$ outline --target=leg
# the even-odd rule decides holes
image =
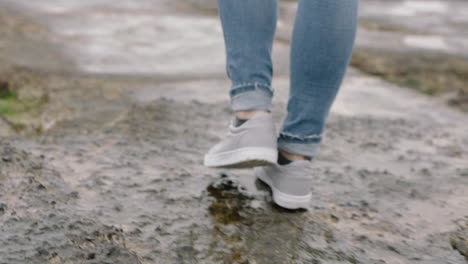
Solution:
[[[278,142],[279,152],[287,157],[282,165],[282,154],[276,165],[255,168],[257,177],[272,188],[273,200],[276,204],[289,209],[308,208],[312,195],[310,187],[314,183],[311,174],[311,163],[306,160],[302,160],[317,154],[325,121],[341,83],[350,59],[355,37],[357,14],[358,0],[300,0],[293,36],[291,58],[291,88],[287,114]]]
[[[291,62],[291,88],[288,106],[288,114],[284,122],[278,142],[279,149],[287,153],[311,157],[317,154],[327,116],[340,86],[352,53],[355,38],[358,10],[358,0],[300,0],[292,41]]]
[[[270,109],[273,92],[271,85],[273,70],[271,58],[272,47],[276,28],[277,18],[277,0],[218,0],[218,6],[224,34],[227,58],[227,64],[226,68],[228,76],[232,82],[232,87],[230,92],[231,100],[231,106],[234,111],[269,110]]]
[[[228,132],[223,140],[210,149],[204,158],[204,165],[210,167],[237,168],[247,168],[272,164],[276,162],[278,153],[275,127],[271,114],[265,111],[270,110],[273,93],[271,82],[273,71],[272,66],[271,55],[277,19],[277,0],[218,0],[219,11],[223,28],[227,58],[227,73],[232,82],[232,87],[230,93],[232,110],[236,112],[237,120],[231,123]]]

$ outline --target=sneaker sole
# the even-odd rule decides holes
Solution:
[[[253,167],[270,165],[276,163],[277,159],[278,153],[276,149],[264,148],[260,148],[251,147],[247,148],[243,148],[231,151],[223,152],[209,155],[205,155],[204,160],[204,166],[216,168],[251,168]]]
[[[298,196],[287,194],[281,191],[274,187],[272,182],[270,178],[266,175],[263,169],[258,169],[260,170],[256,170],[256,177],[261,181],[266,184],[271,188],[272,192],[273,201],[281,207],[292,210],[301,209],[307,209],[312,196],[311,194],[306,195],[302,196]]]

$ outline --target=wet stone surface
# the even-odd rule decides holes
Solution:
[[[0,228],[0,263],[114,263],[141,263],[135,254],[125,247],[125,239],[120,228],[105,225],[77,214],[74,207],[74,197],[58,172],[47,167],[43,159],[33,156],[0,141],[0,151],[2,158],[0,162],[0,220],[2,224]]]
[[[4,224],[0,230],[0,256],[8,256],[4,263],[16,263],[68,260],[75,263],[214,263],[465,263],[459,238],[450,235],[458,228],[452,221],[462,218],[467,204],[465,193],[468,179],[459,175],[465,170],[468,139],[459,136],[448,127],[436,126],[427,120],[398,119],[332,115],[321,156],[314,161],[314,197],[307,211],[286,211],[272,204],[268,188],[255,181],[250,170],[213,170],[202,167],[202,155],[223,132],[230,115],[224,104],[181,103],[168,99],[160,99],[144,105],[134,105],[124,116],[106,127],[80,134],[68,129],[69,122],[60,123],[46,135],[35,139],[10,140],[1,144],[1,157],[10,157],[1,161],[0,201],[7,205],[0,217]],[[279,113],[286,105],[276,104],[274,110]]]
[[[48,101],[40,111],[41,136],[0,139],[0,264],[47,263],[232,263],[236,264],[291,263],[400,263],[451,264],[466,263],[466,230],[464,222],[468,205],[468,168],[466,161],[468,155],[467,118],[424,97],[352,71],[346,80],[328,124],[321,154],[313,162],[313,198],[307,211],[286,211],[272,204],[269,189],[255,180],[251,170],[212,170],[201,166],[203,155],[224,133],[231,115],[226,101],[228,82],[224,79],[223,48],[220,29],[213,12],[212,1],[118,1],[109,9],[109,0],[75,2],[66,0],[42,1],[4,0],[0,5],[14,6],[42,26],[9,16],[0,27],[0,51],[0,61],[5,57],[43,69],[77,70],[92,73],[116,73],[124,76],[79,78],[71,75],[37,72],[25,69],[4,72],[8,79],[30,84],[22,95],[30,96],[33,91],[46,93]],[[374,9],[385,2],[395,24],[378,21],[379,32],[371,32],[375,26],[367,24],[368,31],[360,44],[374,43],[381,48],[413,49],[423,41],[426,48],[457,47],[449,50],[450,55],[462,50],[464,34],[451,39],[450,34],[439,36],[445,25],[434,27],[434,33],[406,26],[423,14],[425,23],[442,22],[448,13],[462,25],[464,4],[452,14],[446,2],[376,1],[364,7],[367,23],[375,23],[383,9]],[[278,124],[283,116],[287,95],[287,70],[280,69],[287,64],[287,43],[283,40],[276,48],[280,67],[274,111]],[[7,47],[9,42],[20,51],[41,49],[49,61]],[[171,50],[174,44],[194,46],[176,58]],[[279,24],[279,38],[287,31],[286,24]],[[55,44],[44,48],[43,36]],[[408,38],[406,34],[430,34]],[[148,72],[156,77],[143,79]],[[185,24],[192,25],[189,35]]]

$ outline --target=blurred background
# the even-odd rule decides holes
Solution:
[[[55,73],[92,76],[105,82],[115,78],[145,83],[131,86],[141,88],[137,92],[142,98],[150,99],[163,95],[169,89],[154,89],[158,83],[169,83],[202,80],[220,80],[219,86],[227,86],[224,68],[225,55],[221,28],[217,17],[216,0],[171,1],[161,0],[124,1],[90,0],[77,1],[61,0],[38,1],[14,0],[1,0],[0,5],[1,33],[0,52],[1,68],[0,113],[17,128],[24,128],[26,134],[46,129],[58,120],[64,119],[66,110],[41,118],[48,119],[32,125],[33,120],[27,121],[29,108],[37,116],[37,109],[47,98],[60,91],[47,91],[38,83],[57,82],[27,72],[28,70]],[[442,1],[394,0],[361,0],[359,27],[355,52],[350,65],[356,69],[399,85],[413,89],[425,94],[433,95],[462,110],[468,110],[467,80],[468,72],[468,3],[464,1],[446,0]],[[275,48],[275,73],[277,78],[288,75],[288,62],[289,44],[296,5],[295,1],[281,1]],[[21,87],[23,78],[39,78],[33,92]],[[180,97],[188,93],[180,91]]]
[[[228,92],[230,85],[225,73],[224,44],[215,0],[0,0],[0,264],[110,263],[115,264],[185,263],[256,264],[272,263],[465,264],[468,253],[468,0],[360,0],[359,27],[352,60],[328,123],[321,154],[314,159],[314,197],[307,212],[289,212],[272,205],[269,190],[254,180],[251,171],[223,171],[204,168],[201,163],[204,152],[221,138],[232,115],[229,109]],[[281,0],[274,50],[274,117],[278,124],[284,116],[288,96],[290,39],[297,1]]]

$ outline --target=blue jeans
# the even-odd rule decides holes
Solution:
[[[279,135],[278,148],[287,152],[311,157],[318,153],[326,119],[341,84],[351,57],[356,32],[358,9],[358,0],[300,0],[294,27],[291,46],[290,83],[290,95],[287,108],[288,112]],[[278,5],[277,0],[218,0],[218,7],[223,28],[227,57],[226,73],[232,82],[230,93],[232,111],[258,110],[270,110],[274,91],[271,86],[273,71],[271,55],[277,21]]]

